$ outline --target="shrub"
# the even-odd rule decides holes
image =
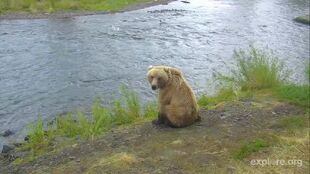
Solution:
[[[91,136],[93,137],[97,135],[101,134],[109,129],[112,125],[112,115],[107,108],[106,108],[102,106],[101,107],[100,100],[97,100],[92,107],[92,114],[90,122],[91,122],[90,127]]]
[[[240,50],[241,51],[235,51],[234,56],[237,61],[237,69],[232,71],[232,76],[226,76],[220,75],[219,79],[223,80],[227,82],[232,82],[233,85],[241,88],[241,90],[257,90],[275,87],[281,84],[286,78],[288,74],[284,69],[283,63],[276,57],[272,54],[268,54],[262,51],[251,46],[249,50],[244,51]]]
[[[97,136],[101,135],[111,129],[115,125],[121,125],[133,123],[138,120],[143,119],[149,119],[156,118],[158,111],[156,103],[147,103],[143,109],[138,96],[135,92],[131,91],[124,87],[121,87],[121,92],[123,96],[122,100],[115,100],[112,107],[106,107],[101,105],[101,100],[97,99],[92,106],[91,110],[91,114],[88,116],[81,112],[73,113],[69,113],[64,115],[60,115],[56,117],[56,121],[51,124],[45,130],[41,116],[37,121],[32,127],[29,132],[29,142],[23,145],[25,146],[21,149],[30,149],[37,154],[43,150],[46,150],[49,145],[53,143],[53,140],[57,137],[64,137],[75,138],[79,137],[84,138],[89,138],[93,139]]]
[[[26,149],[30,149],[32,153],[33,156],[38,154],[49,145],[49,142],[44,129],[44,124],[41,116],[39,116],[38,121],[35,123],[30,125],[29,135],[29,140],[25,147],[22,148]]]
[[[113,118],[116,125],[120,125],[130,123],[132,122],[134,118],[131,117],[127,115],[125,108],[123,107],[121,102],[119,100],[115,100],[114,103],[114,105],[112,109],[113,114]]]
[[[121,89],[121,93],[123,96],[126,103],[127,109],[128,109],[128,113],[127,114],[131,117],[140,117],[140,112],[141,106],[140,101],[138,96],[134,91],[130,91],[124,86],[122,86]]]
[[[72,113],[69,113],[63,116],[58,116],[56,119],[56,129],[58,134],[64,136],[73,137],[79,134],[80,132],[77,121],[73,116]]]

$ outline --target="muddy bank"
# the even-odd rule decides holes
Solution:
[[[232,154],[238,149],[243,142],[257,138],[272,142],[276,139],[281,138],[285,135],[286,128],[278,124],[280,119],[287,118],[294,118],[298,119],[304,115],[305,111],[301,108],[283,103],[276,102],[268,99],[264,99],[261,101],[248,101],[229,102],[224,104],[220,104],[216,109],[201,111],[202,121],[189,127],[180,129],[176,129],[165,127],[156,127],[148,123],[139,124],[128,128],[116,129],[110,132],[103,137],[93,141],[86,141],[72,144],[61,150],[56,150],[45,155],[33,161],[17,165],[10,163],[10,157],[14,157],[14,153],[10,154],[5,157],[2,155],[0,162],[0,170],[4,173],[172,173],[239,173],[248,172],[263,173],[269,171],[271,167],[265,167],[261,168],[250,166],[249,160],[259,158],[284,158],[281,156],[274,156],[274,149],[268,148],[256,152],[240,161],[234,159]],[[294,157],[304,161],[304,165],[299,167],[295,166],[275,168],[272,168],[273,171],[283,172],[306,173],[309,169],[309,153],[301,153],[307,155],[300,155],[297,151]],[[276,148],[284,152],[287,150],[283,143]],[[309,143],[307,139],[306,144]]]
[[[166,5],[171,2],[176,1],[174,0],[153,0],[148,2],[144,2],[139,4],[130,5],[119,11],[114,12],[100,11],[93,12],[91,11],[62,11],[51,13],[39,13],[19,12],[15,12],[3,14],[0,14],[0,20],[5,20],[24,19],[37,19],[56,18],[69,18],[79,16],[83,16],[101,14],[118,13],[123,12],[136,10],[145,8],[158,5]]]

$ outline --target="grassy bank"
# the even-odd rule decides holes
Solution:
[[[201,113],[202,121],[190,127],[179,129],[154,127],[150,123],[140,124],[107,132],[104,136],[97,139],[74,143],[61,150],[47,153],[31,162],[24,160],[19,160],[15,162],[27,162],[19,165],[14,166],[18,168],[10,173],[112,173],[165,173],[169,174],[180,173],[195,173],[199,174],[212,173],[304,173],[309,170],[309,135],[308,116],[296,108],[267,98],[270,101],[260,100],[227,102],[207,111]],[[287,165],[269,165],[255,160],[284,160]],[[251,161],[257,162],[252,166]],[[294,162],[289,164],[289,159]]]
[[[309,171],[309,115],[307,114],[303,116],[292,116],[279,119],[273,123],[271,123],[274,130],[268,132],[268,137],[264,139],[260,139],[254,138],[254,140],[242,143],[242,145],[237,149],[236,149],[233,157],[235,166],[238,173],[269,173],[267,172],[276,173],[304,173]],[[272,161],[268,164],[267,160]]]
[[[129,91],[126,87],[122,87],[121,90],[122,98],[115,100],[114,101],[112,106],[103,106],[100,99],[97,99],[92,106],[90,115],[88,116],[81,112],[69,113],[57,116],[56,119],[47,123],[43,122],[42,117],[38,117],[38,121],[30,125],[28,134],[29,140],[18,149],[21,151],[30,151],[31,153],[27,160],[31,160],[40,155],[46,152],[56,150],[54,149],[60,148],[66,144],[71,144],[79,140],[94,140],[113,128],[152,120],[157,117],[157,107],[156,103],[149,103],[142,106],[142,105],[138,96],[135,92]],[[65,141],[58,142],[56,140],[60,138]],[[21,162],[19,159],[17,163]]]
[[[134,5],[140,3],[147,2],[151,2],[154,0],[0,0],[0,13],[15,12],[27,12],[36,13],[49,12],[47,13],[58,11],[114,11],[118,11],[130,5]]]
[[[235,51],[234,56],[237,62],[237,68],[231,71],[230,75],[217,74],[216,80],[220,81],[222,85],[215,96],[202,95],[198,101],[201,107],[209,108],[213,105],[218,104],[221,102],[244,99],[253,97],[257,94],[261,94],[268,95],[281,101],[287,102],[301,106],[307,109],[310,107],[309,99],[310,93],[309,88],[309,84],[305,85],[298,85],[288,82],[287,80],[290,74],[283,62],[278,59],[275,55],[253,47],[252,46],[247,50]],[[305,69],[305,74],[309,80],[310,78],[310,66],[308,65]]]
[[[203,95],[198,98],[199,105],[203,108],[212,109],[219,108],[228,103],[239,105],[240,101],[252,103],[254,107],[265,108],[268,110],[269,106],[262,106],[262,103],[266,102],[270,105],[278,105],[277,102],[288,103],[303,109],[306,115],[292,115],[288,113],[284,118],[279,118],[270,122],[269,131],[257,130],[257,135],[245,140],[241,140],[237,146],[231,149],[229,157],[231,165],[236,173],[284,173],[288,172],[301,173],[299,170],[304,167],[306,172],[309,165],[309,156],[303,154],[309,152],[309,124],[310,92],[309,83],[305,85],[299,85],[288,82],[289,73],[282,61],[272,54],[252,47],[247,50],[236,51],[234,56],[237,61],[237,68],[232,70],[230,75],[223,75],[219,74],[216,79],[220,81],[222,85],[216,95],[212,96]],[[277,160],[282,160],[283,164],[268,164],[266,159]],[[310,66],[305,67],[305,74],[308,80],[310,79]],[[264,119],[272,119],[272,115]],[[288,160],[292,163],[290,166]]]

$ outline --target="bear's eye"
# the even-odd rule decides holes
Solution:
[[[158,77],[158,80],[161,80],[161,77]]]
[[[151,76],[149,77],[152,79],[155,77]]]

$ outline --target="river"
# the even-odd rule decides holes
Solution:
[[[78,110],[87,111],[97,96],[109,101],[113,97],[118,97],[119,87],[124,84],[138,92],[144,101],[153,100],[155,95],[152,91],[146,79],[147,66],[154,64],[165,64],[180,68],[197,93],[214,91],[212,77],[214,73],[220,72],[224,73],[234,66],[236,60],[232,58],[234,49],[246,48],[251,44],[264,49],[268,47],[287,64],[292,73],[290,80],[296,83],[306,83],[304,72],[305,66],[309,58],[309,26],[293,22],[293,18],[300,15],[309,14],[309,0],[191,0],[190,3],[174,2],[167,5],[161,5],[139,10],[114,14],[83,16],[71,18],[58,19],[0,20],[0,132],[9,129],[15,132],[24,132],[26,125],[37,119],[39,114],[45,119],[51,119],[58,113]],[[0,138],[1,143],[22,137],[23,133],[17,133],[9,138]]]

